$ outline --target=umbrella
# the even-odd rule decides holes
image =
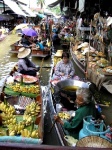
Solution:
[[[29,24],[23,23],[18,25],[13,29],[16,30],[26,28],[27,28]]]
[[[25,28],[27,29],[23,29],[22,32],[24,34],[27,36],[37,36],[38,35],[36,31],[31,28]]]

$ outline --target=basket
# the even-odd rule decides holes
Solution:
[[[85,137],[81,139],[76,143],[76,147],[88,147],[101,148],[112,148],[112,144],[108,141],[100,137],[96,136],[89,136]]]

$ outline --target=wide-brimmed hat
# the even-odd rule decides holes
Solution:
[[[20,58],[24,58],[28,56],[31,52],[31,49],[29,48],[22,47],[21,49],[20,47],[17,57]]]
[[[95,15],[94,13],[94,19],[98,19],[100,15],[100,13],[96,13]]]
[[[63,50],[57,50],[56,54],[54,55],[57,57],[62,57]]]
[[[112,23],[112,17],[108,17],[107,20],[107,26],[111,25]]]
[[[84,47],[88,47],[89,43],[87,42],[85,42],[81,44],[78,46],[78,50],[79,49],[83,47],[86,48]]]

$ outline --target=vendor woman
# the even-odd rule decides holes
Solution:
[[[39,69],[40,68],[36,68],[35,64],[29,60],[28,56],[30,55],[31,51],[31,50],[32,49],[23,47],[19,49],[18,56],[18,60],[19,58],[18,63],[18,72],[22,74],[27,75],[36,76],[36,74]]]
[[[53,74],[53,79],[61,79],[61,80],[69,78],[73,78],[75,73],[75,70],[73,64],[71,60],[69,60],[69,53],[65,52],[63,52],[62,56],[62,60],[58,62],[55,68],[54,75]]]
[[[65,133],[71,136],[72,136],[77,139],[79,138],[79,131],[82,129],[83,125],[83,119],[84,117],[92,115],[95,119],[102,118],[100,119],[104,118],[104,116],[100,114],[96,108],[94,103],[92,101],[92,96],[89,90],[90,89],[85,88],[81,88],[76,91],[76,98],[75,102],[76,102],[78,108],[75,113],[75,117],[69,121],[65,121],[65,122],[61,120],[58,116],[54,116],[54,119],[62,125],[63,125],[64,129],[65,129]]]

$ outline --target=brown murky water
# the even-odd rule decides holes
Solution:
[[[11,34],[7,36],[5,40],[0,42],[0,88],[2,87],[4,80],[9,74],[9,73],[14,65],[16,64],[18,60],[17,58],[17,54],[14,54],[10,53],[10,49],[11,49],[10,45],[14,43],[20,39],[22,37],[20,37],[16,34]],[[43,85],[47,85],[48,83],[49,73],[50,69],[46,68],[42,68],[41,75],[41,84]],[[40,67],[42,63],[42,59],[40,58],[34,57],[30,58],[32,57],[29,58],[37,65],[40,65]],[[49,58],[45,58],[47,59],[44,59],[43,63],[43,67],[45,66],[49,66],[51,62],[51,59]]]

